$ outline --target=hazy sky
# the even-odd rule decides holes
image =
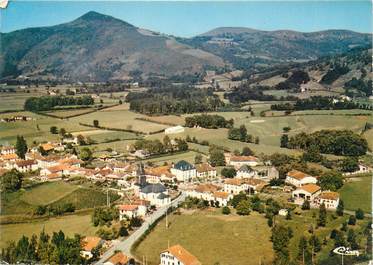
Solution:
[[[289,29],[306,32],[330,29],[348,29],[360,32],[372,32],[372,5],[370,1],[260,1],[238,2],[228,1],[208,2],[176,1],[170,2],[162,1],[158,2],[152,1],[142,2],[98,1],[93,2],[85,1],[59,1],[55,2],[49,1],[14,1],[10,3],[7,9],[0,11],[1,21],[1,32],[7,32],[27,27],[46,26],[53,25],[70,21],[92,10],[117,17],[136,26],[172,35],[187,37],[193,36],[221,26],[238,26],[266,30]]]

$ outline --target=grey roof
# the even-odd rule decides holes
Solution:
[[[161,193],[156,197],[159,199],[164,199],[169,197],[169,195],[166,195],[166,194],[162,192],[163,193]]]
[[[179,170],[186,171],[191,170],[196,168],[191,164],[188,162],[184,160],[182,160],[178,162],[174,165],[174,168]]]
[[[141,192],[144,193],[161,193],[165,191],[166,191],[166,190],[165,186],[159,183],[155,183],[157,184],[148,184],[142,188],[141,187]]]
[[[247,165],[244,165],[240,167],[238,171],[243,172],[249,172],[253,171],[252,168]]]

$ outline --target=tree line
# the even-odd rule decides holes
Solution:
[[[368,104],[361,104],[356,102],[350,101],[336,101],[331,97],[315,96],[305,99],[297,99],[295,103],[288,103],[271,104],[271,110],[284,111],[289,111],[312,110],[331,110],[352,109],[368,109],[368,110],[372,109],[372,106]]]
[[[308,150],[314,148],[320,153],[339,155],[350,156],[359,156],[363,155],[367,152],[368,148],[368,144],[365,138],[349,130],[323,130],[308,134],[303,132],[289,138],[288,142],[286,145],[287,148],[294,149],[299,149]]]
[[[227,120],[222,116],[218,115],[211,115],[204,114],[200,115],[196,115],[188,117],[185,118],[185,126],[191,128],[196,126],[204,128],[212,129],[223,128],[230,128],[232,127],[234,123],[233,119]]]
[[[84,105],[93,105],[94,103],[94,99],[90,96],[85,96],[87,95],[79,97],[67,96],[51,96],[33,97],[27,98],[24,104],[24,109],[30,111],[41,111],[50,110],[54,108],[56,106],[61,106]]]
[[[219,107],[225,106],[216,94],[215,96],[212,89],[200,89],[187,86],[175,87],[174,85],[162,88],[152,88],[144,92],[131,92],[126,96],[126,101],[130,103],[130,110],[149,115],[174,114],[191,113],[200,112],[217,111]]]

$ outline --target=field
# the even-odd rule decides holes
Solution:
[[[199,153],[192,151],[187,151],[189,152],[184,152],[171,155],[157,157],[155,158],[145,159],[144,161],[155,163],[159,165],[164,165],[162,164],[166,162],[169,163],[175,163],[179,161],[180,160],[185,160],[191,163],[194,163],[194,160],[195,156]]]
[[[193,254],[205,265],[214,265],[217,261],[221,265],[233,264],[238,265],[253,265],[259,264],[260,257],[262,260],[262,264],[269,264],[273,256],[272,245],[269,239],[270,235],[270,230],[266,223],[266,218],[254,213],[246,217],[232,216],[224,216],[219,212],[197,211],[193,213],[189,212],[180,215],[172,215],[168,218],[170,225],[167,230],[165,226],[165,220],[163,219],[141,244],[137,248],[134,253],[140,261],[145,255],[150,265],[159,265],[159,253],[168,247],[168,245],[180,244]],[[248,261],[247,257],[256,257]]]
[[[30,236],[33,234],[39,235],[40,231],[44,228],[47,233],[58,232],[56,231],[62,230],[66,235],[71,236],[77,233],[81,235],[94,235],[97,229],[91,225],[91,216],[90,212],[86,212],[80,214],[70,215],[61,217],[51,218],[47,220],[38,220],[28,223],[14,224],[0,225],[0,248],[5,247],[8,241],[17,240],[22,237],[22,235]]]
[[[345,209],[351,210],[355,210],[361,207],[365,212],[369,213],[371,212],[372,196],[372,175],[367,175],[369,176],[354,178],[350,178],[348,182],[344,184],[344,185],[340,191],[342,200],[343,200],[345,205]]]
[[[37,205],[51,205],[67,203],[73,203],[77,209],[92,208],[96,206],[106,205],[106,193],[96,189],[67,183],[60,181],[56,182],[50,183],[44,183],[32,188],[12,193],[2,194],[1,207],[1,215],[5,216],[8,215],[28,215],[32,214]],[[111,202],[118,197],[111,194]]]
[[[130,129],[147,133],[162,130],[170,126],[139,120],[135,118],[143,118],[147,116],[139,114],[130,111],[126,109],[125,104],[118,106],[102,110],[101,111],[69,119],[73,122],[78,123],[92,124],[95,119],[99,121],[100,126],[112,128],[123,129]]]
[[[366,131],[366,133],[365,131],[363,135],[368,142],[368,147],[369,145],[370,150],[373,150],[373,129],[370,129]]]
[[[2,111],[15,110],[23,110],[25,100],[30,97],[34,97],[32,96],[38,97],[44,95],[46,94],[39,90],[32,89],[31,88],[30,93],[28,93],[24,91],[19,91],[15,93],[8,93],[10,92],[4,93],[0,93],[0,112]]]

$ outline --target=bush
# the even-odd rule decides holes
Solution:
[[[360,209],[358,209],[355,211],[355,215],[356,219],[360,220],[364,219],[364,212],[363,210],[359,208]]]
[[[356,223],[356,217],[352,215],[349,217],[348,224],[351,225],[355,225]]]
[[[230,208],[228,206],[224,206],[222,209],[222,214],[227,215],[229,215],[231,212]]]

